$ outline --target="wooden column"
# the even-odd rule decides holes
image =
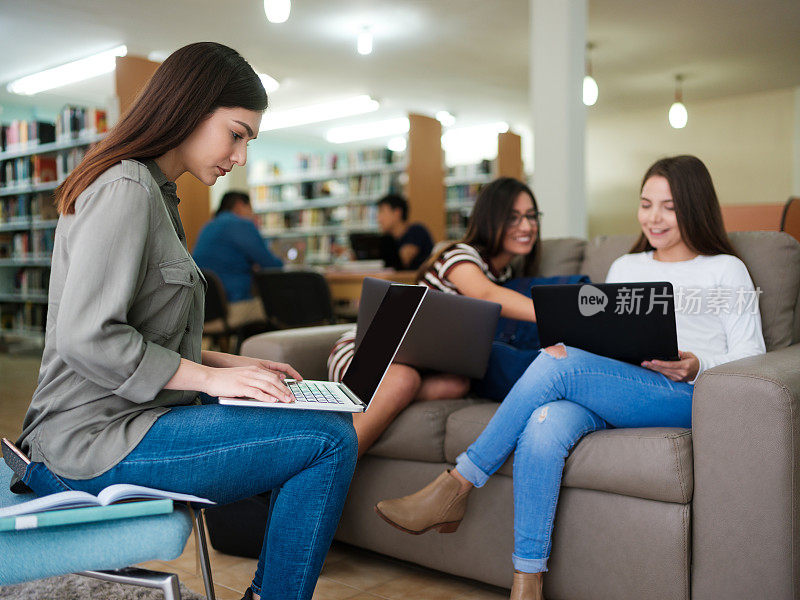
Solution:
[[[181,201],[179,205],[179,211],[186,235],[188,247],[191,252],[200,229],[210,218],[210,189],[189,173],[186,173],[177,179],[177,193]],[[138,94],[161,63],[154,62],[142,57],[132,56],[116,57],[115,85],[119,103],[120,115],[124,115],[133,103]]]
[[[424,223],[428,228],[435,242],[445,239],[445,214],[444,201],[445,197],[444,182],[443,157],[441,145],[441,123],[434,118],[413,114],[409,115],[410,126],[408,138],[408,164],[407,168],[408,180],[406,191],[409,204],[409,220]]]
[[[512,177],[524,182],[524,175],[523,164],[521,154],[521,137],[510,131],[498,134],[498,145],[497,168],[496,177]]]

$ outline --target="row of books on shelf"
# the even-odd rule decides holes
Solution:
[[[13,258],[26,258],[38,256],[46,256],[52,253],[54,242],[54,231],[46,229],[38,229],[30,232],[26,231],[14,233],[0,233],[0,259]]]
[[[46,305],[26,303],[22,304],[18,303],[8,303],[0,302],[0,332],[5,331],[18,331],[39,332],[43,335],[46,319]]]
[[[13,288],[4,286],[4,281],[0,280],[0,291],[3,291],[22,294],[42,294],[46,296],[49,284],[49,269],[29,268],[16,269],[12,280],[7,283],[13,284]]]
[[[461,184],[457,185],[447,186],[446,191],[446,199],[449,201],[462,201],[475,200],[484,184]]]
[[[80,163],[86,152],[86,147],[75,147],[54,156],[35,155],[6,160],[0,170],[0,187],[13,188],[44,183],[61,181]]]
[[[253,194],[254,209],[263,208],[281,202],[297,202],[302,200],[317,199],[331,197],[337,198],[375,196],[376,199],[390,190],[398,187],[397,174],[387,173],[379,173],[352,175],[345,178],[306,182],[302,182],[280,185],[259,185],[254,187]]]
[[[69,105],[63,108],[57,116],[55,123],[41,120],[15,120],[10,123],[0,125],[0,150],[10,152],[30,149],[42,144],[65,141],[79,137],[106,132],[108,127],[106,110]]]
[[[377,223],[377,209],[376,205],[366,205],[342,206],[333,208],[307,209],[283,213],[269,213],[258,215],[260,229],[267,237],[272,233],[286,231],[293,229],[304,229],[342,225],[346,223]]]
[[[51,193],[39,193],[32,196],[23,194],[19,195],[14,195],[0,198],[0,225],[1,223],[35,219],[40,220],[54,220],[58,218],[58,213],[53,201],[53,197]]]
[[[384,147],[357,151],[333,153],[302,153],[297,155],[295,163],[286,167],[280,163],[267,161],[255,161],[249,171],[250,180],[258,181],[264,179],[279,177],[286,174],[303,173],[311,173],[344,170],[357,170],[365,167],[383,164],[389,165],[400,162],[404,159],[404,153],[395,152]]]
[[[446,215],[446,225],[447,229],[461,229],[466,230],[469,220],[469,216],[462,213],[454,211],[455,212],[448,212]]]
[[[449,177],[460,179],[479,178],[483,178],[489,176],[494,172],[495,160],[484,159],[478,163],[472,164],[455,165],[448,168],[447,175]]]

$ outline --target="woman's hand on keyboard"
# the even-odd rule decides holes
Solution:
[[[255,366],[275,373],[283,379],[287,378],[292,378],[298,381],[302,381],[302,377],[291,365],[274,361],[211,351],[203,351],[202,356],[202,364],[213,367],[238,367]]]
[[[283,371],[279,375],[276,371],[254,364],[248,366],[221,368],[208,367],[204,369],[206,377],[200,390],[212,396],[221,397],[232,397],[251,398],[265,402],[294,402],[294,397],[283,382]],[[292,371],[290,366],[284,365]]]

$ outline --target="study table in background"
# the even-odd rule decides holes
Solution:
[[[329,286],[335,314],[342,318],[355,320],[357,313],[357,304],[360,297],[363,279],[369,277],[377,278],[405,284],[414,284],[416,279],[416,271],[397,271],[390,269],[368,270],[354,271],[332,267],[325,270],[324,274]]]

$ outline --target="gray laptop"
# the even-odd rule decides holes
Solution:
[[[419,368],[467,376],[479,380],[485,374],[501,308],[499,304],[433,290],[429,290],[409,330],[398,351],[394,361]],[[356,348],[360,349],[361,343],[391,282],[373,278],[364,278],[359,306],[356,339]]]
[[[355,353],[341,383],[307,380],[299,381],[286,379],[287,386],[295,398],[295,402],[263,402],[250,398],[219,397],[219,404],[265,408],[317,410],[358,413],[367,409],[418,311],[429,288],[422,286],[393,284],[385,289],[371,323],[364,335],[361,346]]]

